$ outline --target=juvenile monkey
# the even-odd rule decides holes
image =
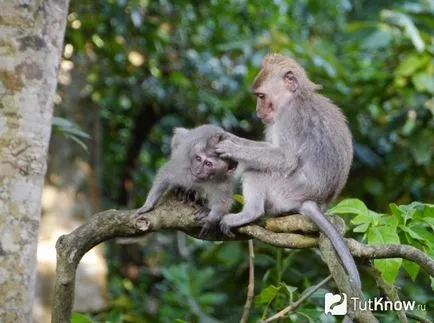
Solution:
[[[231,176],[235,170],[237,162],[220,158],[215,151],[216,144],[225,136],[225,132],[222,128],[211,125],[203,125],[193,129],[176,128],[171,142],[171,156],[167,163],[159,169],[145,203],[141,208],[136,211],[136,215],[148,212],[153,209],[163,194],[168,190],[177,187],[195,191],[207,199],[208,203],[196,212],[196,217],[201,220],[202,227],[201,235],[220,221],[223,215],[230,211],[232,203],[232,185]]]
[[[217,145],[217,152],[224,158],[229,158],[239,162],[244,172],[242,176],[243,192],[245,204],[241,213],[225,215],[221,222],[221,230],[230,234],[230,229],[252,222],[264,214],[275,215],[290,211],[297,211],[310,218],[331,241],[342,261],[353,284],[360,289],[361,281],[354,260],[341,236],[323,214],[328,204],[340,193],[346,182],[352,161],[353,152],[351,134],[342,111],[327,98],[315,92],[320,87],[309,80],[303,68],[291,59],[274,53],[265,57],[262,68],[251,87],[257,98],[256,113],[265,125],[265,142],[251,141],[231,135]]]

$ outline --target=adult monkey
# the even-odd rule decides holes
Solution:
[[[257,115],[265,125],[265,142],[256,142],[240,138],[233,135],[218,144],[216,150],[222,158],[229,158],[239,162],[240,166],[244,170],[242,179],[245,204],[241,213],[225,215],[220,223],[221,230],[230,235],[230,229],[252,222],[264,214],[276,215],[295,210],[308,217],[317,225],[331,241],[342,261],[354,286],[361,288],[360,278],[354,260],[341,236],[323,214],[328,204],[340,193],[346,182],[350,168],[353,154],[351,134],[342,111],[327,98],[315,92],[320,87],[309,80],[303,68],[290,58],[275,53],[265,57],[262,68],[251,87],[257,98]]]

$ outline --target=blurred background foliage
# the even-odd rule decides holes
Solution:
[[[134,207],[143,203],[156,170],[168,157],[170,135],[174,126],[192,127],[204,123],[215,123],[239,135],[254,139],[261,138],[263,127],[254,114],[255,104],[249,88],[265,54],[276,51],[297,59],[306,70],[313,81],[323,86],[321,93],[329,97],[344,110],[354,135],[355,154],[353,168],[343,196],[360,198],[371,209],[385,213],[390,203],[407,204],[414,201],[434,201],[434,165],[433,161],[434,133],[434,1],[319,0],[227,1],[74,0],[70,6],[62,69],[79,71],[83,75],[80,102],[99,114],[101,123],[102,176],[101,181],[105,206]],[[245,243],[212,243],[166,234],[148,238],[147,247],[112,244],[107,251],[110,264],[110,308],[93,316],[96,321],[123,322],[172,322],[177,319],[188,322],[239,321],[247,288],[247,255]],[[279,250],[257,243],[256,272],[256,299],[251,320],[274,312],[329,274],[316,250]],[[406,273],[397,276],[403,299],[415,299],[424,305],[430,298],[428,275],[419,275],[413,284]],[[322,292],[317,293],[287,320],[295,322],[333,320],[322,316]],[[76,129],[67,135],[85,143],[87,137]],[[376,295],[375,283],[365,276],[367,292]],[[395,320],[394,313],[383,313],[382,323]],[[60,94],[68,88],[67,78],[60,87],[58,104],[62,104]],[[64,119],[56,119],[56,127],[66,127]]]

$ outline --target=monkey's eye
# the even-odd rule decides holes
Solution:
[[[210,167],[214,166],[213,165],[212,162],[208,161],[206,161],[205,164],[205,166]]]
[[[265,98],[265,94],[260,93],[256,93],[257,98],[261,99],[261,100]]]
[[[202,160],[202,159],[198,154],[196,157],[195,155],[195,160],[199,162],[203,161]]]

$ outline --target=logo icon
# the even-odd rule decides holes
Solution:
[[[347,313],[347,296],[344,292],[341,297],[341,294],[326,293],[324,297],[324,310],[325,314],[331,313],[333,315],[346,315]]]

